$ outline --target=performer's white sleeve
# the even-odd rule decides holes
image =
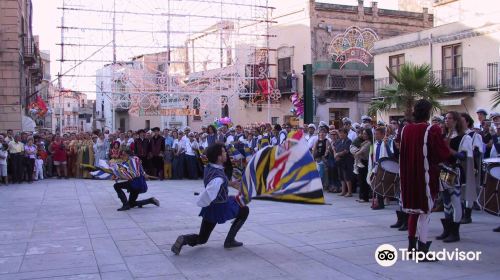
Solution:
[[[208,183],[206,187],[200,194],[197,201],[197,205],[200,207],[205,207],[209,205],[216,198],[221,186],[224,182],[222,178],[218,177],[213,179]]]
[[[280,145],[283,144],[283,143],[286,139],[287,135],[283,134],[285,133],[280,133],[279,142]]]

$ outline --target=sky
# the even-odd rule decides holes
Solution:
[[[32,0],[34,9],[33,26],[34,34],[39,35],[40,49],[50,51],[52,77],[55,78],[60,70],[60,63],[56,61],[60,56],[61,48],[57,45],[61,40],[61,31],[57,28],[61,21],[61,10],[57,8],[62,6],[62,0]],[[168,0],[116,0],[122,10],[139,11],[143,9],[149,12],[164,11]],[[66,26],[91,26],[97,28],[110,28],[106,21],[110,22],[109,18],[90,15],[82,18],[66,18]],[[160,38],[153,35],[146,38],[136,35],[136,40],[128,34],[123,34],[125,42],[140,43],[158,45],[164,45],[164,38]],[[145,16],[132,20],[133,27],[147,30],[160,28],[163,23],[159,24],[154,20]],[[174,12],[185,13],[203,9],[202,4],[186,4],[178,0],[172,0],[171,8]],[[77,87],[81,84],[88,84],[88,88],[95,87],[89,79],[77,78],[63,79],[63,87]],[[66,50],[65,57],[77,55],[77,59],[83,59],[98,49],[98,47],[78,50],[72,49]],[[83,64],[73,71],[73,75],[94,75],[98,65],[94,63],[93,65]],[[109,7],[110,0],[65,0],[69,4],[88,3],[93,2],[101,8]],[[396,9],[398,0],[377,0],[379,8]],[[94,40],[88,37],[90,33],[77,30],[73,33],[69,32],[69,37],[74,33],[81,38],[72,38],[79,42],[88,42]],[[136,50],[135,53],[129,49],[120,49],[119,59],[126,59],[138,54],[137,52],[149,52],[146,50]],[[358,0],[323,0],[317,2],[357,5]],[[94,57],[102,59],[111,57],[109,52],[102,51]],[[94,38],[103,44],[109,40],[109,36],[100,34],[101,38]],[[190,28],[197,29],[196,25],[207,24],[199,22],[193,22]],[[71,66],[68,62],[63,64],[63,73]],[[122,28],[129,23],[126,18],[122,18]],[[275,1],[287,1],[285,0],[270,0],[271,7]],[[371,6],[371,1],[365,1],[365,6]],[[185,28],[185,26],[176,26],[175,30]],[[93,98],[94,94],[89,94],[89,98]],[[67,37],[66,42],[72,39]]]

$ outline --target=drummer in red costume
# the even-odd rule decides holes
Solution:
[[[426,253],[429,249],[431,243],[428,239],[428,227],[431,209],[439,191],[439,185],[438,180],[440,169],[438,164],[447,160],[451,156],[449,147],[444,141],[441,128],[437,125],[431,125],[428,123],[432,107],[431,103],[425,100],[420,100],[415,104],[413,114],[414,122],[405,126],[401,131],[400,164],[401,198],[403,211],[409,214],[408,227],[409,242],[408,251],[410,252],[414,249]],[[418,239],[417,236],[417,227],[418,229]]]

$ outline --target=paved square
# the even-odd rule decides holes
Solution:
[[[372,211],[368,205],[355,202],[355,198],[341,198],[327,193],[327,200],[331,205],[309,205],[256,201],[250,203],[250,217],[236,238],[245,243],[245,247],[227,250],[222,245],[230,224],[218,225],[207,244],[199,247],[184,247],[180,256],[174,256],[169,249],[179,234],[197,232],[201,221],[193,193],[202,189],[201,181],[161,181],[149,182],[149,192],[141,197],[156,196],[161,202],[161,207],[148,206],[124,212],[116,212],[120,205],[110,181],[84,180],[46,180],[32,184],[0,186],[0,279],[235,279],[476,279],[497,279],[500,271],[500,234],[491,231],[500,223],[500,219],[477,211],[473,211],[473,224],[461,226],[461,242],[450,244],[434,241],[431,248],[435,250],[450,249],[483,251],[479,262],[449,262],[427,263],[398,262],[390,268],[379,267],[374,258],[375,249],[385,242],[401,248],[407,247],[407,234],[387,227],[394,222],[396,205],[391,205],[384,210]],[[430,232],[432,238],[441,232],[439,220],[443,214],[435,213],[432,217]]]

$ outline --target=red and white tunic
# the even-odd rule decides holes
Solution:
[[[419,214],[430,213],[433,202],[439,191],[439,176],[440,168],[438,164],[447,160],[451,155],[447,144],[442,137],[442,131],[438,125],[433,125],[429,127],[429,123],[416,123],[406,125],[401,132],[400,163],[401,195],[403,212]]]

